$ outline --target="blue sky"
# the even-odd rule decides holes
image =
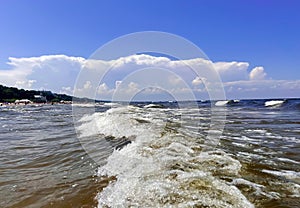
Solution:
[[[169,0],[161,1],[93,1],[87,0],[83,1],[59,0],[44,1],[26,0],[21,1],[15,0],[1,0],[0,5],[0,71],[12,70],[12,66],[7,64],[9,57],[18,58],[26,58],[62,54],[67,56],[88,58],[96,49],[110,40],[129,33],[150,30],[173,33],[188,39],[202,49],[213,62],[246,62],[250,65],[246,68],[249,73],[253,68],[262,66],[267,75],[265,79],[282,80],[300,80],[300,2],[296,0],[278,1],[207,1],[173,1]]]

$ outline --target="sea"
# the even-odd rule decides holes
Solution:
[[[300,208],[300,99],[261,99],[259,100],[241,100],[182,102],[150,102],[110,103],[103,102],[80,104],[29,105],[21,106],[4,105],[0,107],[0,207],[6,208],[33,207],[188,207],[223,208],[284,208]]]

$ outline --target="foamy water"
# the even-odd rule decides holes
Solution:
[[[111,109],[105,112],[82,118],[80,129],[82,136],[90,136],[101,135],[101,138],[111,138],[117,142],[121,138],[129,138],[130,142],[119,149],[115,149],[108,158],[105,165],[98,168],[98,176],[102,178],[113,178],[107,187],[98,194],[97,198],[99,203],[98,207],[127,207],[134,206],[157,207],[246,207],[263,206],[254,198],[260,198],[268,201],[277,200],[283,197],[297,198],[300,191],[297,179],[284,184],[280,182],[273,182],[280,188],[279,192],[273,191],[272,185],[252,178],[252,170],[244,170],[253,164],[253,168],[262,164],[271,169],[278,168],[278,164],[285,162],[289,166],[295,168],[291,163],[298,164],[295,160],[284,158],[275,159],[274,155],[284,153],[271,148],[278,143],[286,144],[293,140],[294,145],[299,141],[297,137],[280,135],[265,127],[258,128],[259,122],[254,115],[250,115],[256,111],[247,112],[255,124],[245,120],[248,125],[238,125],[239,129],[243,128],[242,132],[235,129],[231,132],[226,129],[219,145],[208,148],[206,138],[209,127],[209,112],[202,108],[197,114],[195,109],[184,109],[164,108],[151,104],[143,108],[130,106],[129,108],[124,107]],[[255,177],[266,177],[264,173],[268,174],[267,178],[274,180],[274,176],[281,176],[291,174],[297,175],[299,170],[297,167],[294,171],[275,173],[265,169],[257,170]],[[235,118],[234,112],[228,118],[228,123],[232,122],[232,127],[239,121],[239,117]],[[180,123],[179,115],[191,116],[191,121]],[[226,149],[222,144],[230,145],[230,149]],[[191,123],[198,122],[197,127]],[[226,100],[221,104],[229,104]],[[93,131],[87,127],[92,127]],[[279,141],[270,141],[275,139]]]
[[[279,106],[283,104],[284,102],[284,100],[272,100],[270,101],[266,101],[265,104],[266,107]]]

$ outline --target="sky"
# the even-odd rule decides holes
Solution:
[[[300,2],[296,0],[277,1],[265,0],[240,1],[236,0],[218,1],[199,0],[183,1],[166,0],[162,1],[144,1],[130,0],[126,1],[58,0],[45,1],[25,0],[0,0],[0,84],[28,89],[43,89],[63,93],[72,94],[76,80],[80,71],[88,59],[99,47],[121,36],[135,32],[148,31],[162,31],[180,36],[190,41],[200,48],[208,57],[223,81],[226,97],[239,99],[245,98],[300,97],[300,12]],[[125,71],[130,66],[133,70],[138,68],[140,59],[147,60],[143,63],[144,67],[156,67],[156,57],[139,55],[131,56],[130,65],[123,65],[114,71]],[[97,92],[101,98],[109,99],[116,89],[116,83],[121,83],[121,77],[112,72],[116,79],[108,79],[106,83],[101,83]],[[182,78],[190,82],[187,87],[197,91],[198,81],[204,78],[196,76]],[[164,60],[171,70],[174,60]],[[133,81],[130,86],[138,86]],[[199,100],[204,95],[199,94]],[[121,60],[115,59],[116,63]]]

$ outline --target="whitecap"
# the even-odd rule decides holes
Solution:
[[[282,105],[285,101],[283,100],[273,100],[269,101],[266,101],[265,104],[266,107],[278,107]]]
[[[163,106],[162,105],[154,104],[147,104],[149,105],[145,105],[144,108],[162,108]]]
[[[221,101],[217,101],[215,104],[215,106],[224,106],[228,104],[229,102],[229,100],[225,100]]]
[[[295,180],[299,182],[300,182],[300,172],[297,172],[289,170],[280,170],[282,171],[269,170],[263,169],[262,172],[267,173],[278,176],[285,177],[286,179]]]

